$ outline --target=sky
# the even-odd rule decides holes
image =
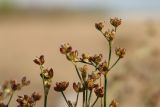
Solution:
[[[154,11],[154,10],[156,11],[157,9],[160,10],[160,0],[10,0],[13,1],[22,6],[28,6],[32,5],[32,6],[49,7],[58,7],[62,6],[62,7],[79,8],[95,8],[93,7],[97,8],[101,8],[108,9],[106,8],[117,9],[123,10],[125,11],[126,9],[135,10],[139,9],[142,10],[150,10]]]

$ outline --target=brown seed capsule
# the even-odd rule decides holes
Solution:
[[[78,51],[76,50],[77,51],[73,51],[68,54],[67,59],[71,61],[73,61],[73,62],[78,60]]]
[[[79,93],[77,92],[82,92],[83,90],[81,83],[79,81],[76,85],[75,81],[73,84],[73,88],[75,91],[75,92]]]
[[[72,48],[68,43],[66,44],[61,45],[60,50],[61,53],[64,54],[70,53],[72,50]]]
[[[34,92],[35,93],[32,93],[31,97],[35,100],[33,101],[37,101],[41,99],[41,95],[38,93]]]
[[[117,18],[116,16],[115,18],[111,18],[110,21],[111,25],[112,25],[116,28],[120,25],[121,25],[122,20]]]
[[[111,105],[110,103],[109,107],[118,107],[117,104],[118,103],[114,100],[112,100]]]
[[[117,33],[112,29],[113,30],[109,30],[104,33],[105,36],[108,41],[112,41],[115,37],[115,33]]]
[[[126,49],[124,48],[116,48],[115,51],[116,55],[120,58],[123,58],[126,52]]]
[[[97,55],[97,54],[93,56],[91,56],[89,57],[89,61],[95,63],[97,65],[102,61],[103,55],[101,54]]]
[[[87,82],[87,88],[90,90],[94,89],[92,88],[97,88],[98,86],[98,84],[93,83],[96,82],[92,79],[88,79]]]
[[[98,68],[101,73],[105,75],[108,71],[108,63],[105,61],[101,63]]]
[[[22,89],[21,88],[21,84],[17,83],[16,82],[15,80],[11,80],[10,82],[12,90],[14,91]]]
[[[24,86],[28,86],[30,83],[30,81],[25,78],[27,77],[23,77],[21,80],[22,85]]]
[[[95,26],[97,30],[102,31],[102,30],[104,27],[103,23],[101,22],[97,23],[95,23]]]
[[[64,81],[62,82],[56,82],[56,87],[55,85],[54,90],[58,92],[62,92],[66,90],[66,89],[69,85],[69,82]]]
[[[43,65],[45,63],[44,56],[42,54],[40,57],[33,60],[37,65]]]
[[[81,72],[81,73],[83,80],[85,80],[87,75],[88,66],[86,65],[85,65],[79,69]]]
[[[104,95],[104,88],[102,87],[98,87],[97,89],[96,87],[94,91],[97,97],[103,97]]]

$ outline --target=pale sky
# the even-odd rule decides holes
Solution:
[[[29,5],[35,6],[48,7],[53,6],[51,7],[55,6],[59,7],[60,6],[64,7],[79,8],[93,8],[91,7],[100,8],[106,8],[110,7],[108,8],[120,9],[124,10],[129,9],[133,10],[136,9],[151,10],[155,10],[159,9],[160,11],[160,0],[11,0],[17,3],[22,6],[31,6]]]

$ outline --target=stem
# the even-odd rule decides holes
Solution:
[[[120,59],[120,56],[116,61],[109,69],[109,71],[115,66]]]
[[[48,96],[48,90],[46,90],[45,86],[45,82],[43,74],[42,76],[43,85],[44,93],[44,107],[47,107],[47,101],[48,99],[47,100]],[[43,66],[41,64],[40,67],[41,73],[43,73]]]
[[[90,104],[90,102],[92,94],[92,90],[91,90],[89,95],[88,104],[89,106]]]
[[[70,106],[66,97],[64,93],[62,92],[64,91],[61,92],[68,106],[69,107],[70,107]]]
[[[45,95],[44,102],[44,107],[47,107],[47,99],[48,97],[47,96],[49,95]]]
[[[75,105],[75,107],[77,106],[79,95],[79,91],[77,94]]]
[[[83,81],[80,74],[78,70],[78,68],[76,64],[74,64],[74,66],[75,68],[79,78],[82,84],[83,84]]]
[[[91,107],[93,107],[96,103],[98,100],[98,96],[94,102]]]
[[[103,99],[101,97],[101,107],[103,107]]]
[[[13,91],[7,104],[7,107],[9,107],[9,105],[13,97],[14,93],[14,91]]]
[[[117,27],[115,27],[115,33],[117,31]]]
[[[85,107],[85,90],[83,90],[83,107]]]
[[[87,103],[88,97],[88,90],[86,88],[86,98],[85,99],[86,103],[86,107],[87,107]]]
[[[111,57],[112,49],[111,45],[111,41],[109,41],[109,51],[108,62],[108,66],[109,68]]]
[[[107,104],[107,78],[105,74],[104,79],[105,79],[104,84],[105,89],[104,90],[104,107],[108,107],[106,106]]]

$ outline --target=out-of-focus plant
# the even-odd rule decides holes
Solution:
[[[24,86],[28,86],[30,83],[30,81],[25,78],[27,77],[24,77],[22,78],[20,83],[18,83],[14,80],[6,81],[1,85],[0,90],[0,107],[8,107],[12,99],[15,92],[21,90]],[[2,101],[8,98],[9,96],[9,99],[7,103],[8,104],[4,104]]]
[[[67,98],[64,93],[69,84],[70,83],[65,81],[63,82],[57,82],[55,87],[54,88],[55,91],[60,92],[61,92],[68,106],[69,107],[77,107],[77,104],[79,99],[79,95],[81,92],[83,96],[82,105],[84,107],[94,107],[98,100],[99,99],[101,99],[101,107],[107,107],[107,78],[108,74],[111,70],[119,61],[119,60],[123,58],[126,52],[127,51],[123,48],[118,47],[118,48],[115,49],[115,54],[118,56],[116,61],[112,63],[111,64],[112,52],[112,42],[115,38],[116,33],[118,28],[120,24],[121,26],[121,19],[116,18],[110,19],[110,23],[114,28],[112,29],[104,30],[104,23],[100,22],[95,24],[96,29],[101,32],[102,35],[104,36],[108,43],[109,48],[108,53],[109,51],[108,55],[109,55],[107,60],[103,60],[103,55],[101,54],[96,54],[92,56],[88,55],[84,53],[79,57],[78,55],[78,51],[72,49],[72,45],[71,47],[69,43],[61,45],[60,50],[61,54],[64,54],[67,59],[72,63],[79,78],[79,82],[78,83],[74,82],[73,84],[73,88],[77,94],[76,100],[75,103],[74,103],[67,99]],[[117,107],[117,103],[113,100],[109,106],[110,107]],[[96,69],[94,70],[89,70],[89,67],[87,66],[91,66]],[[80,67],[78,67],[78,63],[84,64],[84,66]],[[95,94],[96,98],[94,101],[93,98],[93,91]]]

